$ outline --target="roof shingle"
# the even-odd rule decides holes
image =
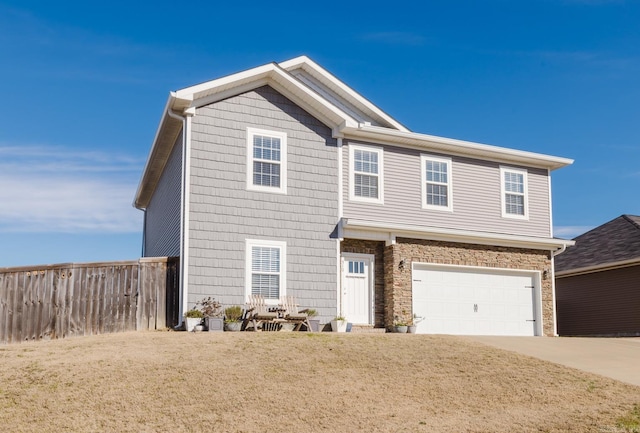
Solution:
[[[558,272],[631,260],[640,258],[640,216],[628,215],[622,215],[575,238],[576,245],[567,249],[567,251],[555,257],[555,270]]]

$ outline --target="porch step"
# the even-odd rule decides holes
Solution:
[[[351,329],[351,333],[384,333],[386,332],[385,328],[376,328],[371,325],[352,325]]]

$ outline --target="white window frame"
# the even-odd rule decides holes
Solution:
[[[529,216],[529,208],[528,199],[529,195],[528,190],[528,170],[523,169],[501,166],[500,169],[501,204],[502,218],[521,219],[528,220]],[[507,192],[505,188],[505,173],[513,173],[523,175],[523,193]],[[524,215],[507,213],[506,208],[506,196],[507,194],[523,196]]]
[[[274,131],[248,127],[247,132],[247,190],[286,194],[287,192],[287,134],[283,132]],[[256,135],[276,138],[280,139],[280,159],[279,163],[280,167],[280,186],[276,187],[259,185],[254,185],[253,180],[254,171],[253,140]],[[266,161],[264,162],[273,163],[277,163],[274,161]]]
[[[451,158],[421,154],[421,171],[422,193],[422,208],[435,210],[452,212],[453,210],[452,172],[452,162]],[[447,206],[435,205],[427,203],[427,189],[426,166],[427,161],[437,162],[446,164],[447,170],[447,183],[435,182],[429,182],[438,185],[443,185],[447,187]]]
[[[245,274],[245,300],[248,301],[249,297],[252,293],[252,277],[253,273],[252,268],[253,261],[252,256],[253,247],[280,248],[279,289],[279,298],[275,299],[265,298],[265,303],[271,305],[278,305],[281,297],[286,296],[286,264],[287,260],[286,251],[286,242],[270,240],[266,240],[246,239]]]
[[[349,144],[349,200],[378,204],[384,204],[384,191],[383,148],[374,146],[355,144]],[[378,198],[374,198],[358,196],[355,193],[355,150],[377,153],[378,157],[378,171],[377,175],[378,181]],[[374,176],[372,173],[362,173],[369,176]]]

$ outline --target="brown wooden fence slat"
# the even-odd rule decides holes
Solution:
[[[161,329],[168,325],[173,326],[176,322],[178,291],[177,259],[157,258],[143,258],[138,261],[123,262],[50,265],[38,267],[0,268],[0,345],[30,340],[51,339],[134,330]]]

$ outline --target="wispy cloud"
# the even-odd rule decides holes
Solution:
[[[390,31],[388,32],[379,32],[367,33],[360,36],[362,40],[394,45],[402,45],[415,46],[424,45],[427,39],[423,36],[415,33],[407,32],[402,32]]]
[[[62,147],[44,146],[9,146],[0,144],[0,232],[68,232],[127,233],[141,230],[141,212],[132,208],[132,200],[144,161],[125,155],[114,155],[98,152],[80,152]]]
[[[567,239],[572,239],[594,228],[595,227],[589,226],[555,226],[554,229],[554,236],[557,237]]]

